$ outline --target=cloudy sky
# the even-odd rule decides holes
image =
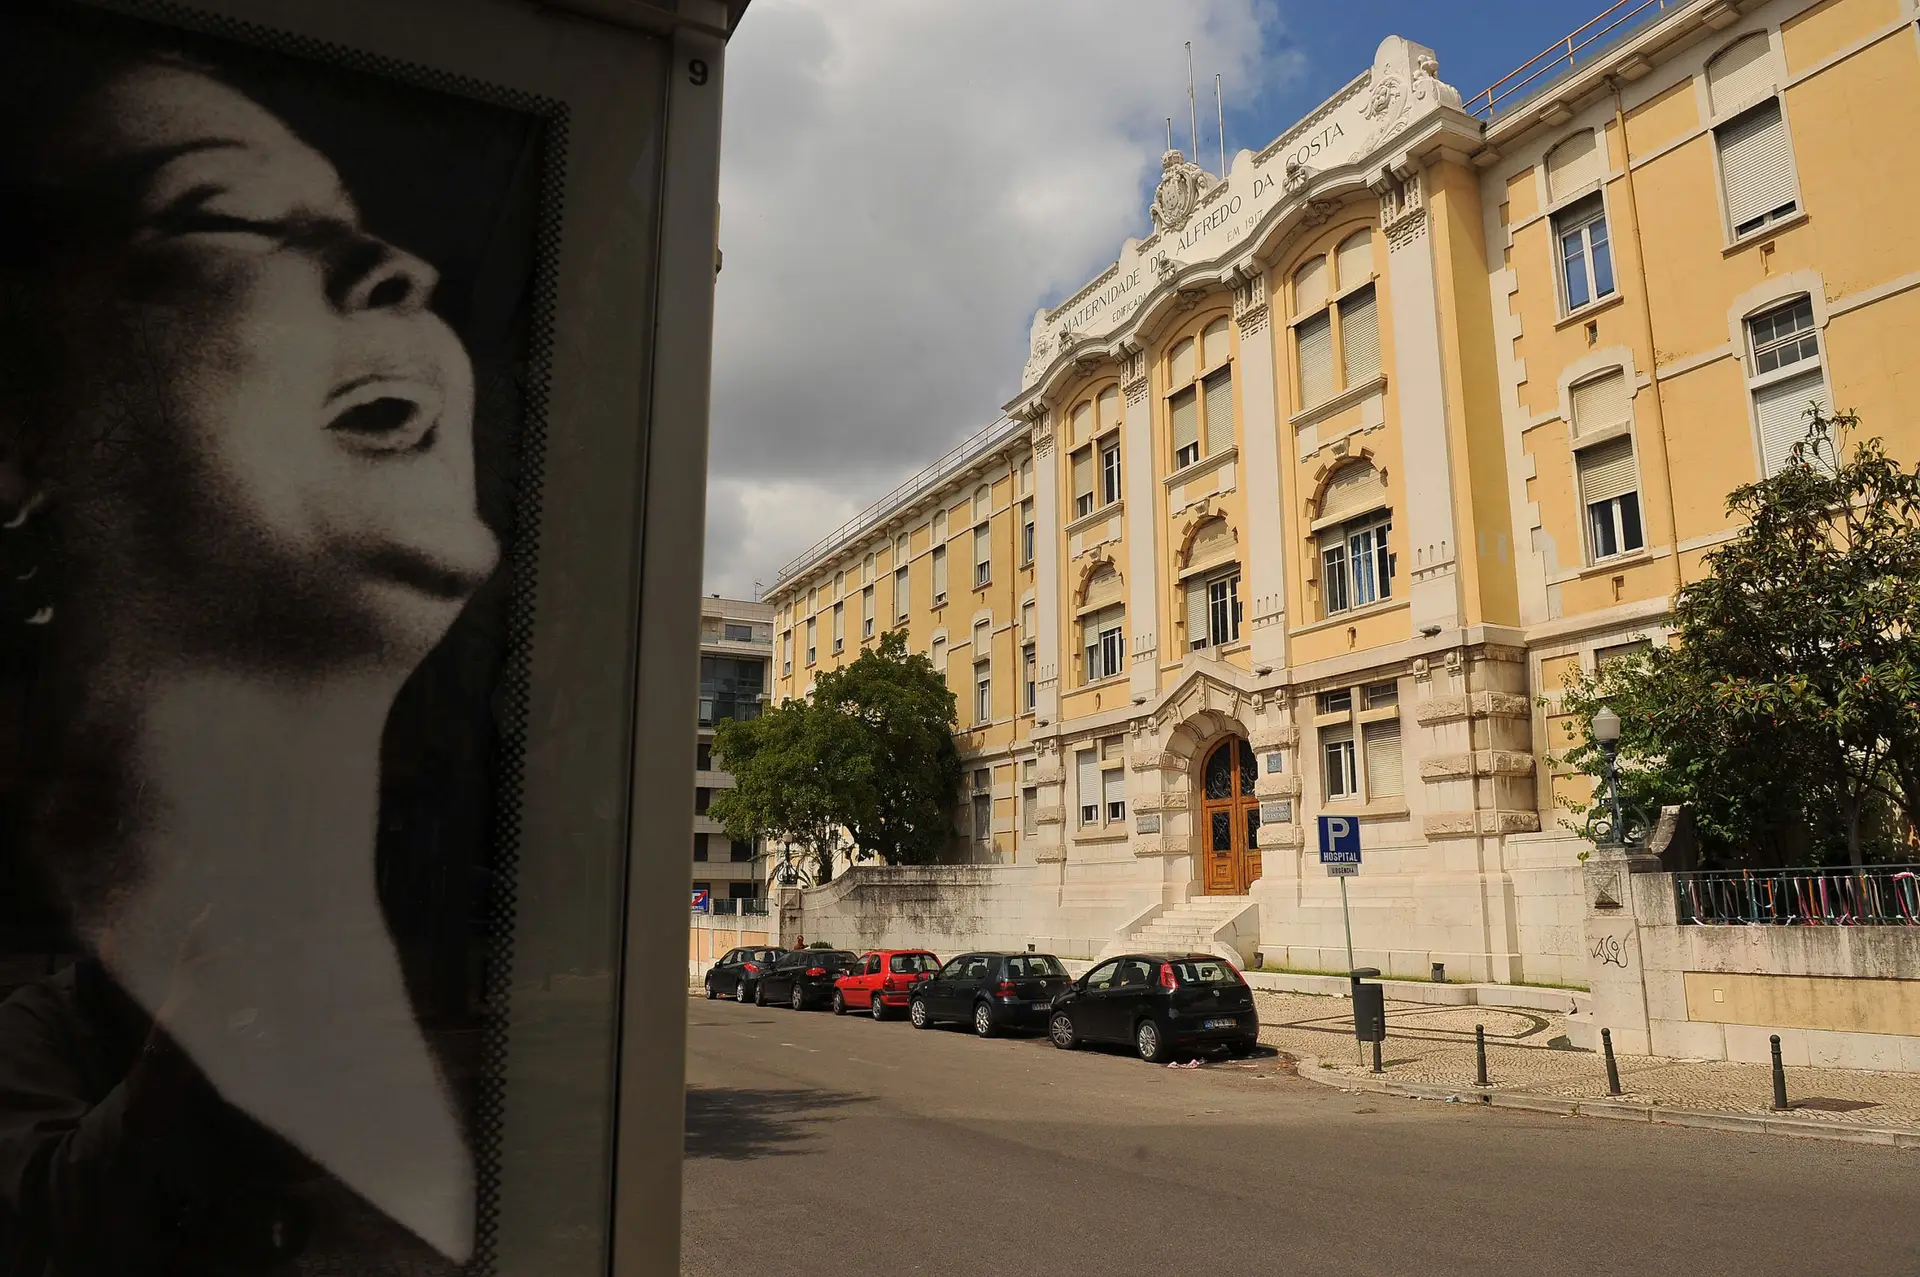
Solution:
[[[1123,239],[1149,231],[1146,209],[1171,114],[1178,146],[1188,151],[1184,41],[1193,41],[1203,164],[1219,166],[1212,77],[1225,83],[1227,154],[1262,146],[1369,64],[1380,37],[1394,32],[1437,47],[1442,77],[1470,95],[1605,8],[1607,0],[1346,0],[1334,6],[1279,0],[755,0],[729,50],[721,197],[724,268],[719,278],[705,573],[708,591],[744,598],[773,581],[781,565],[995,417],[1016,390],[1034,311],[1068,296],[1113,260]]]

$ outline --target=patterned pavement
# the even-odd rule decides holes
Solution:
[[[1572,1099],[1606,1099],[1607,1081],[1602,1056],[1570,1047],[1562,1014],[1487,1007],[1453,1007],[1388,1001],[1388,1039],[1381,1047],[1385,1080],[1430,1086],[1472,1088],[1475,1078],[1474,1026],[1486,1026],[1489,1083],[1498,1091]],[[1772,1073],[1768,1065],[1679,1060],[1619,1055],[1617,1059],[1625,1101],[1670,1108],[1770,1116]],[[1849,1125],[1920,1128],[1920,1075],[1790,1067],[1785,1073],[1792,1116]],[[1264,1043],[1295,1056],[1318,1056],[1325,1074],[1371,1076],[1359,1062],[1349,1002],[1335,997],[1256,992]]]

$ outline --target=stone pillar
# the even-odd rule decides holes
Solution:
[[[1659,871],[1658,857],[1597,848],[1583,865],[1585,901],[1583,942],[1587,953],[1587,977],[1592,996],[1592,1022],[1583,1026],[1577,1045],[1600,1049],[1599,1029],[1609,1029],[1616,1054],[1652,1054],[1650,1025],[1641,938],[1635,902],[1634,875]]]
[[[1027,413],[1031,425],[1035,478],[1034,491],[1036,534],[1035,592],[1036,612],[1036,735],[1045,734],[1039,723],[1057,726],[1059,714],[1059,676],[1062,660],[1060,613],[1060,578],[1059,457],[1051,427],[1051,413],[1038,402]]]
[[[1266,270],[1251,262],[1239,266],[1232,305],[1240,336],[1237,376],[1242,424],[1240,444],[1245,477],[1246,535],[1243,551],[1248,610],[1251,626],[1250,653],[1254,669],[1286,667],[1285,558],[1287,548],[1284,530],[1279,458],[1281,432],[1291,435],[1290,427],[1276,419],[1280,388],[1276,382]]]
[[[1135,348],[1122,353],[1122,386],[1126,405],[1123,432],[1124,487],[1128,553],[1126,569],[1128,650],[1131,696],[1152,699],[1158,694],[1158,607],[1157,566],[1159,557],[1155,452],[1153,440],[1150,378],[1145,350]]]
[[[1433,245],[1419,172],[1390,181],[1382,195],[1382,229],[1388,240],[1390,300],[1395,358],[1392,374],[1396,380],[1405,473],[1402,477],[1406,503],[1403,527],[1412,558],[1408,573],[1413,630],[1434,626],[1452,630],[1462,623],[1457,567],[1458,549],[1449,440]]]

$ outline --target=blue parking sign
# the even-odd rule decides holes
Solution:
[[[1320,815],[1318,821],[1320,862],[1324,864],[1361,864],[1360,829],[1358,819],[1352,816]]]

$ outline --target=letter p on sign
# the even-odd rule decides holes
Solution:
[[[1358,864],[1361,860],[1359,821],[1355,817],[1321,815],[1318,819],[1320,860],[1324,864]]]

